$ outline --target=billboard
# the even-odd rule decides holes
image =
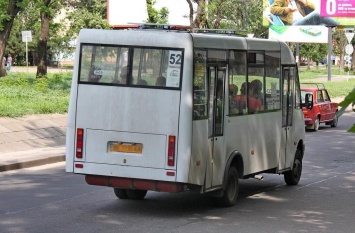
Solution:
[[[107,19],[110,26],[117,27],[123,26],[129,23],[145,23],[148,17],[146,0],[107,0]],[[153,7],[158,10],[164,7],[168,8],[169,12],[168,19],[168,24],[180,25],[184,25],[189,26],[190,24],[188,16],[190,12],[189,6],[186,0],[156,0]],[[197,8],[197,4],[193,3],[194,10],[195,12]]]
[[[344,26],[355,25],[355,17],[355,0],[263,0],[263,26],[270,26],[272,25],[277,26],[317,26],[321,25],[326,26]]]
[[[107,0],[107,18],[109,26],[118,27],[123,26],[129,23],[140,23],[145,21],[148,17],[146,2],[146,0]]]

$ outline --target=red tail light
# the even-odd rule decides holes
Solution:
[[[77,134],[76,151],[76,158],[83,158],[83,141],[84,129],[80,128],[77,129]]]
[[[168,149],[168,163],[167,161],[168,166],[174,166],[175,164],[175,136],[169,136]]]

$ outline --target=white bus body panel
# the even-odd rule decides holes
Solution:
[[[192,115],[192,77],[193,63],[192,40],[190,34],[141,31],[125,31],[95,30],[85,29],[80,32],[77,51],[80,43],[107,44],[176,48],[184,48],[184,65],[182,82],[181,86],[186,86],[182,91],[176,90],[151,89],[139,88],[129,88],[118,86],[110,86],[77,84],[78,69],[74,69],[71,93],[71,100],[77,100],[70,103],[68,117],[66,158],[67,162],[66,171],[74,173],[103,175],[169,181],[188,182],[188,176],[191,153]],[[109,153],[107,149],[108,141],[134,142],[143,144],[143,154],[123,153]],[[167,167],[167,142],[169,134],[176,136],[176,158],[174,167]],[[83,159],[75,158],[75,143],[76,128],[84,128],[84,140]],[[84,168],[78,169],[73,166],[73,162],[83,162]],[[176,176],[166,176],[168,170],[176,170]],[[77,53],[75,64],[79,64],[79,58]]]

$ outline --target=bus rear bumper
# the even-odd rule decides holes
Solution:
[[[132,178],[114,177],[106,176],[90,175],[86,175],[85,178],[86,182],[90,185],[105,186],[116,188],[127,189],[132,189],[147,190],[165,192],[169,192],[176,193],[190,190],[190,185],[185,184],[176,182],[159,181],[155,180],[149,180]]]

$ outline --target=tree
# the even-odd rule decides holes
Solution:
[[[300,56],[302,57],[306,57],[308,62],[308,65],[307,69],[310,69],[310,61],[315,61],[317,65],[317,69],[318,67],[318,62],[322,60],[327,54],[327,44],[311,43],[305,43],[300,46]]]
[[[106,13],[106,6],[107,0],[70,0],[67,4],[68,9],[67,16],[69,23],[66,33],[67,42],[76,39],[81,28],[85,28],[108,29],[111,27],[108,25]]]
[[[146,21],[147,23],[151,23],[164,24],[168,23],[168,19],[169,11],[166,7],[164,7],[159,10],[155,9],[154,6],[156,2],[156,0],[146,0],[147,6],[148,18]]]
[[[191,28],[198,28],[205,27],[206,24],[205,19],[206,19],[205,16],[206,11],[205,8],[206,1],[204,0],[186,0],[189,6],[190,11],[189,15],[190,23]],[[194,11],[193,7],[193,3],[196,3],[197,5],[197,9],[195,19],[193,19]]]
[[[27,2],[28,1],[22,0],[0,0],[0,56],[1,60],[4,56],[6,45],[10,35],[14,20],[19,11],[23,8]],[[3,64],[1,61],[0,67],[0,77],[6,75],[3,71],[4,67],[3,68]]]
[[[346,38],[343,30],[338,30],[334,33],[333,34],[333,53],[338,56],[339,56],[340,61],[339,62],[339,67],[340,69],[344,69],[344,63],[345,47],[347,43],[347,39]]]
[[[39,3],[41,22],[41,32],[37,47],[38,51],[38,58],[39,60],[37,68],[37,72],[36,77],[38,78],[45,77],[47,73],[47,66],[46,62],[47,56],[47,45],[49,34],[49,25],[51,20],[53,16],[50,8],[51,0],[41,0],[37,3]]]
[[[252,32],[256,37],[266,37],[267,35],[268,28],[262,25],[262,1],[258,0],[251,0],[247,1],[237,0],[186,0],[189,6],[190,10],[189,18],[191,27],[210,28],[216,29],[220,28],[229,29],[234,29],[245,35]],[[197,3],[197,9],[195,19],[193,19],[194,12],[193,7],[193,3]]]

